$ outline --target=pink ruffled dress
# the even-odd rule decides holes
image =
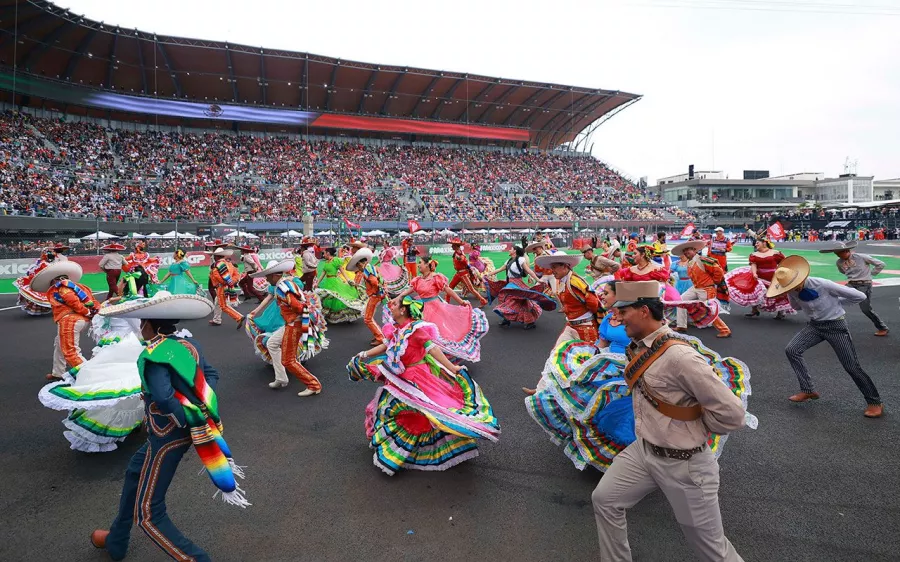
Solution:
[[[474,362],[480,360],[480,339],[488,330],[487,318],[482,310],[473,308],[469,305],[461,306],[450,304],[443,300],[442,295],[449,286],[449,280],[442,274],[435,273],[427,278],[417,277],[412,280],[411,285],[420,299],[424,301],[423,319],[434,324],[438,330],[438,336],[435,341],[446,355]]]

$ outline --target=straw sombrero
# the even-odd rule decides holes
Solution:
[[[348,244],[348,246],[353,248],[357,250],[365,248],[369,247],[368,246],[365,242],[359,241],[353,241]]]
[[[51,263],[39,272],[35,274],[30,283],[30,290],[40,293],[44,293],[49,290],[52,282],[55,278],[65,275],[73,282],[78,282],[81,278],[83,274],[83,269],[78,263],[71,261],[56,261]]]
[[[857,245],[857,241],[850,241],[848,242],[840,243],[836,246],[819,250],[820,253],[829,253],[847,250],[854,249]]]
[[[218,247],[213,251],[206,251],[203,253],[211,255],[215,257],[221,256],[222,257],[229,257],[233,255],[233,250],[227,249],[223,246],[222,247]]]
[[[358,263],[364,259],[371,261],[373,254],[372,250],[366,248],[358,249],[350,259],[346,267],[347,271],[351,271],[355,270]]]
[[[123,303],[104,307],[98,312],[102,316],[125,318],[151,319],[166,320],[190,320],[204,318],[213,312],[214,307],[213,303],[204,297],[192,294],[184,294],[174,295],[165,291],[159,291],[151,298],[134,299]]]
[[[683,251],[688,248],[693,248],[699,252],[701,250],[706,246],[706,242],[701,240],[694,240],[681,243],[672,248],[671,253],[673,256],[677,256],[679,257],[683,255]]]
[[[280,261],[276,260],[270,260],[267,264],[266,268],[258,272],[250,274],[250,278],[258,278],[265,277],[271,274],[278,273],[286,273],[294,269],[295,265],[293,260],[286,260]]]
[[[543,240],[539,241],[533,242],[525,247],[524,250],[527,253],[533,253],[538,248],[542,248],[546,249],[546,241]]]
[[[565,264],[574,267],[583,260],[583,256],[579,254],[568,254],[561,252],[556,253],[549,253],[538,256],[535,259],[535,265],[544,268],[549,268],[553,264]]]
[[[787,257],[781,261],[773,276],[771,283],[766,293],[766,297],[771,298],[779,296],[797,287],[804,282],[809,275],[810,271],[810,264],[806,259],[798,255],[793,255]]]
[[[112,243],[102,246],[100,249],[104,251],[122,251],[126,249],[124,245],[117,243]]]
[[[304,237],[299,244],[298,247],[301,248],[308,246],[312,246],[317,244],[317,240],[313,237]]]

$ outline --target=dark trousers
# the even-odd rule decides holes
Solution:
[[[107,299],[111,298],[117,295],[118,289],[118,283],[121,273],[121,269],[107,269],[105,270],[108,287]]]
[[[870,282],[861,283],[849,282],[848,286],[857,290],[865,294],[867,299],[860,303],[860,308],[864,315],[868,317],[873,323],[877,330],[888,330],[887,326],[872,308],[871,299],[872,287],[872,283]]]
[[[165,496],[180,462],[185,453],[191,449],[191,437],[188,429],[178,427],[172,418],[152,413],[157,411],[154,404],[145,409],[149,436],[148,441],[133,456],[126,470],[118,514],[112,523],[106,543],[106,549],[113,560],[122,560],[127,553],[132,524],[139,526],[156,545],[174,559],[207,562],[211,559],[205,551],[193,543],[181,533],[167,515]]]
[[[239,282],[238,284],[244,294],[246,299],[255,298],[261,303],[265,296],[255,289],[253,285],[253,279],[249,275],[245,275]]]
[[[868,404],[881,404],[881,400],[873,382],[860,365],[845,318],[820,322],[811,321],[791,339],[785,350],[788,359],[798,379],[802,391],[808,393],[814,392],[814,386],[803,358],[803,352],[826,340],[835,352],[842,366],[851,377],[863,395]]]
[[[316,276],[316,271],[312,271],[307,273],[302,274],[300,278],[303,283],[305,291],[312,291]]]

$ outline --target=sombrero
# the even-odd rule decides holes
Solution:
[[[350,259],[346,267],[347,271],[351,271],[355,270],[358,263],[364,259],[371,261],[373,254],[372,250],[366,248],[358,249]]]
[[[631,282],[617,282],[615,291],[617,300],[612,306],[615,308],[629,306],[642,302],[652,300],[659,300],[660,287],[660,283],[656,281],[633,281]]]
[[[793,255],[787,257],[781,261],[773,276],[772,281],[766,293],[766,297],[771,298],[781,295],[797,287],[804,282],[809,275],[810,271],[810,264],[806,259],[798,255]]]
[[[78,263],[71,261],[54,261],[36,274],[35,274],[30,283],[30,289],[39,293],[45,293],[50,289],[51,283],[55,278],[64,275],[74,282],[78,282],[83,274],[83,269]]]
[[[594,251],[597,249],[594,247],[589,245],[582,248],[581,251],[583,255],[590,251]]]
[[[539,267],[548,268],[553,264],[564,264],[574,268],[583,258],[583,256],[578,254],[568,254],[560,252],[554,253],[544,254],[535,258],[535,265]]]
[[[233,250],[227,249],[223,246],[221,247],[216,247],[215,251],[209,252],[211,251],[206,251],[203,253],[211,255],[215,257],[221,256],[222,257],[228,257],[233,255]]]
[[[316,245],[317,243],[316,239],[313,237],[304,237],[299,244],[298,247],[302,248],[306,246]]]
[[[465,242],[457,238],[449,241],[450,246],[463,246]]]
[[[204,318],[213,312],[214,307],[213,303],[204,297],[192,294],[184,294],[174,295],[165,291],[159,291],[151,298],[142,298],[104,307],[98,312],[102,316],[125,318],[151,319],[168,320],[190,320]]]
[[[55,251],[66,250],[70,249],[70,247],[69,246],[64,244],[59,243],[54,245],[52,249]]]
[[[254,252],[254,248],[249,246],[242,246],[234,244],[229,244],[228,247],[229,248],[242,251],[243,252]]]
[[[211,242],[206,242],[205,241],[204,246],[209,249],[210,248],[225,247],[229,245],[229,243],[225,242],[224,243],[221,239],[217,239]]]
[[[699,252],[703,248],[706,246],[706,242],[701,240],[694,240],[681,243],[672,248],[671,253],[674,256],[682,256],[685,249],[689,248],[693,248]]]
[[[360,249],[367,248],[368,246],[365,242],[359,241],[353,241],[348,244],[348,246],[354,248],[358,250]]]
[[[124,245],[117,243],[112,243],[103,246],[99,249],[106,251],[122,251],[126,249]]]
[[[266,268],[258,272],[250,274],[250,278],[258,278],[265,277],[271,274],[278,273],[285,273],[295,268],[294,260],[286,260],[280,261],[276,260],[272,260],[267,263]]]
[[[851,241],[847,242],[841,243],[834,247],[819,250],[820,253],[829,253],[847,250],[854,249],[857,245],[857,241]]]
[[[534,252],[538,248],[542,248],[546,249],[546,241],[542,240],[540,241],[533,242],[525,247],[524,250],[526,253],[530,253]]]

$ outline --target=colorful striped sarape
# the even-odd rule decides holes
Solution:
[[[439,405],[440,398],[426,391],[429,387],[404,376],[407,367],[398,361],[406,349],[404,340],[392,336],[387,353],[371,358],[354,357],[347,366],[350,379],[356,381],[364,379],[383,383],[366,409],[366,431],[370,446],[374,450],[373,463],[384,472],[391,475],[402,469],[436,471],[445,470],[478,455],[477,439],[497,441],[500,431],[499,423],[481,389],[465,369],[454,375],[444,371],[430,355],[410,366],[427,368],[431,375],[452,388],[462,397],[457,408]],[[398,330],[404,339],[426,322],[419,321]]]
[[[594,348],[592,344],[577,339],[562,343],[554,349],[547,361],[536,394],[525,399],[526,409],[534,420],[564,452],[578,470],[582,470],[589,465],[605,473],[616,455],[636,439],[631,394],[623,375],[627,360],[624,354],[616,354]],[[742,361],[731,357],[722,357],[695,337],[675,334],[687,342],[704,357],[725,385],[740,398],[746,412],[750,393],[750,371]],[[727,436],[711,433],[707,443],[717,458],[722,452]],[[747,426],[754,429],[759,425],[756,417],[747,412]]]
[[[307,302],[307,309],[301,319],[304,334],[297,349],[297,358],[301,362],[309,360],[328,348],[330,341],[325,335],[327,328],[327,323],[323,314],[321,301],[317,295],[311,292],[304,292],[303,295]],[[244,326],[245,332],[253,343],[255,353],[267,364],[272,364],[272,358],[267,346],[268,341],[274,332],[285,325],[276,301],[272,300],[262,312],[254,317],[246,319]]]

